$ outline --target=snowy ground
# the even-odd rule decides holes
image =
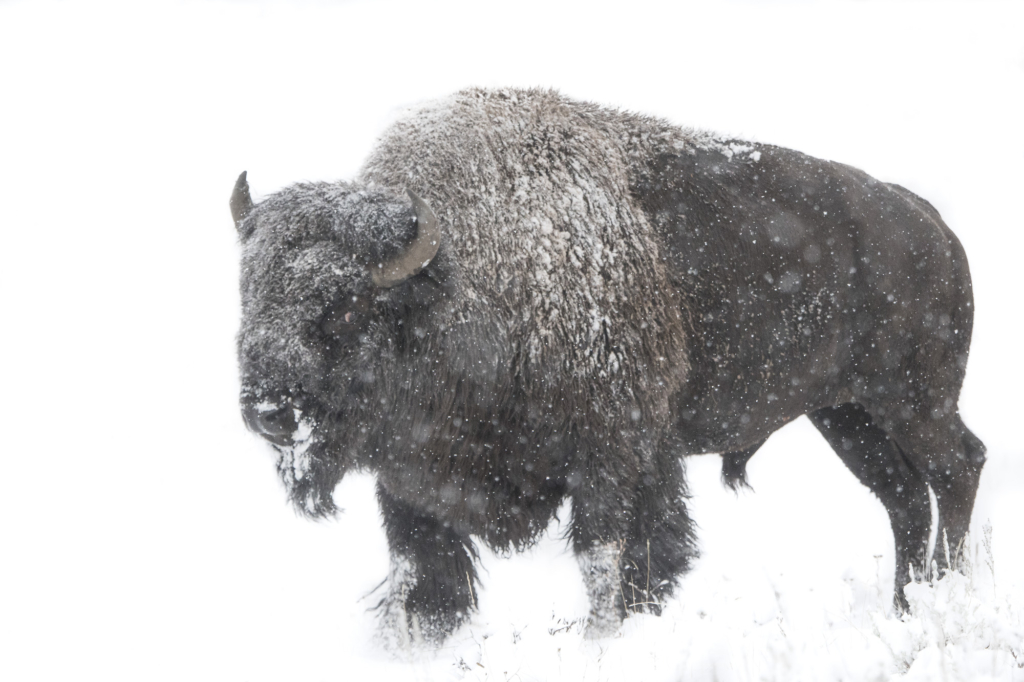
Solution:
[[[710,5],[669,2],[246,2],[242,0],[130,3],[0,1],[0,266],[3,475],[0,479],[0,678],[7,680],[876,680],[1024,680],[1024,447],[1019,440],[1022,216],[1018,203],[1024,186],[1024,6],[1018,3],[728,2]],[[630,108],[843,161],[927,196],[961,237],[971,260],[977,304],[975,340],[960,409],[990,452],[975,512],[974,574],[910,592],[918,608],[907,622],[888,616],[893,542],[882,506],[853,479],[804,419],[779,431],[749,465],[754,492],[736,496],[720,488],[717,456],[691,459],[692,511],[701,528],[702,558],[662,617],[631,618],[616,638],[587,643],[579,633],[586,606],[580,577],[555,528],[531,553],[507,559],[485,554],[480,614],[444,648],[398,661],[373,642],[372,590],[386,572],[386,553],[368,477],[350,477],[337,492],[345,512],[336,523],[310,524],[287,508],[266,449],[244,430],[236,405],[237,250],[226,201],[236,174],[245,168],[258,195],[299,180],[350,177],[381,128],[407,105],[470,85],[552,85],[572,96]],[[991,525],[991,554],[980,540]]]

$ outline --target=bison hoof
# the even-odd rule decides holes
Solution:
[[[621,625],[621,620],[614,617],[600,617],[592,615],[588,620],[584,635],[586,639],[593,640],[611,637],[617,634]]]
[[[416,610],[406,603],[396,599],[385,601],[381,606],[378,634],[385,650],[398,653],[439,646],[469,618],[468,612],[462,611],[451,613],[435,613]]]
[[[902,589],[896,591],[894,595],[893,604],[894,613],[897,617],[901,617],[905,614],[909,614],[911,610],[909,603]]]
[[[423,631],[418,614],[408,611],[403,601],[396,599],[388,599],[381,606],[382,611],[379,623],[378,632],[385,649],[395,652],[407,652],[416,647],[422,646],[426,640]]]

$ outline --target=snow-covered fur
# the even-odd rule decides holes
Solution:
[[[470,89],[412,113],[385,132],[355,182],[301,184],[282,190],[241,215],[243,324],[239,337],[243,411],[251,428],[269,438],[280,454],[278,469],[297,508],[315,517],[334,513],[333,491],[344,472],[356,466],[374,472],[393,563],[403,575],[382,603],[385,622],[401,630],[395,641],[441,640],[475,608],[474,535],[497,550],[521,549],[534,540],[567,495],[572,501],[571,540],[585,570],[594,608],[593,634],[605,634],[631,610],[657,610],[695,554],[680,454],[726,452],[730,482],[742,481],[744,463],[776,427],[809,412],[849,466],[879,495],[893,519],[901,562],[924,566],[920,504],[941,479],[940,510],[954,536],[969,516],[984,449],[959,421],[955,409],[970,337],[970,285],[960,245],[924,200],[851,169],[776,148],[683,130],[661,121],[570,100],[552,91]],[[390,288],[375,287],[369,273],[402,252],[418,233],[417,213],[403,192],[411,189],[430,205],[442,234],[439,249],[423,270]]]

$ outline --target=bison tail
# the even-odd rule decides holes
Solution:
[[[746,478],[746,466],[748,462],[764,442],[762,441],[749,448],[739,451],[722,454],[722,484],[737,492],[741,487],[752,489]]]

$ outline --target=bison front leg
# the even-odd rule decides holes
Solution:
[[[632,516],[632,492],[635,486],[636,472],[627,470],[609,471],[592,463],[586,470],[573,473],[569,478],[572,501],[572,520],[570,533],[591,606],[586,635],[591,639],[615,634],[626,614],[625,596],[622,587],[621,558],[629,532],[630,520]]]
[[[683,498],[685,490],[681,465],[678,458],[665,455],[663,463],[644,453],[632,458],[595,458],[588,469],[578,474],[571,492],[573,503],[572,540],[591,604],[587,637],[604,637],[616,632],[626,614],[642,611],[660,613],[660,603],[672,590],[680,574],[686,570],[694,554],[692,526],[686,511]]]
[[[586,632],[587,638],[599,638],[613,635],[618,630],[626,613],[625,595],[622,589],[622,575],[620,564],[624,541],[608,541],[595,543],[582,549],[577,548],[576,553],[591,606]]]
[[[623,591],[627,613],[645,612],[660,615],[663,602],[671,595],[680,576],[689,569],[693,558],[697,555],[694,526],[688,514],[685,502],[686,491],[683,462],[676,456],[666,452],[659,460],[655,471],[643,475],[636,489],[633,502],[633,519],[621,559]]]
[[[461,535],[437,519],[390,495],[378,484],[377,492],[391,556],[387,592],[381,604],[381,632],[387,644],[396,648],[406,648],[419,642],[440,643],[470,616],[476,605],[475,583],[477,578],[474,562],[478,555],[469,538]]]

